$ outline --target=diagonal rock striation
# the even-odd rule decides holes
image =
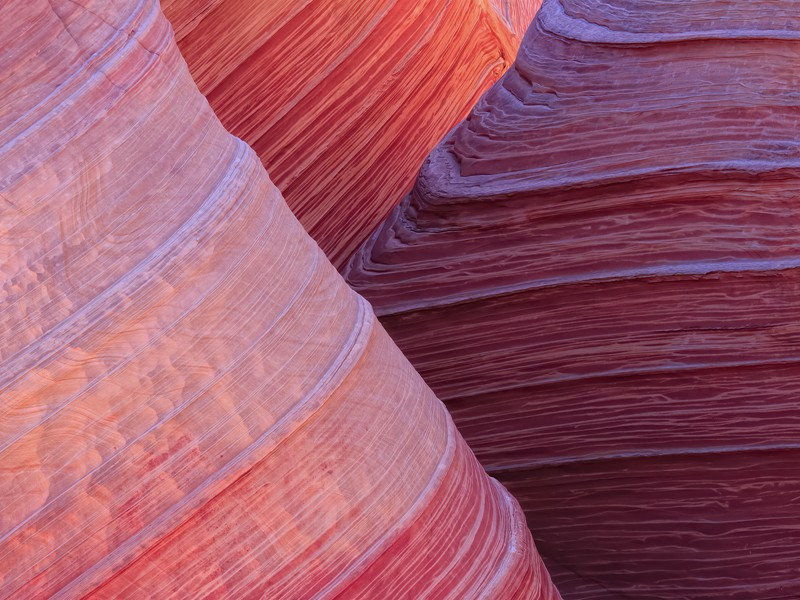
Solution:
[[[341,266],[411,186],[424,157],[510,65],[522,35],[541,0],[414,0],[406,3],[393,0],[320,0],[253,2],[238,0],[162,0],[163,9],[175,28],[177,42],[198,85],[227,129],[254,147],[292,210],[337,267]]]
[[[0,207],[2,214],[0,339],[0,598],[559,598],[540,562],[517,502],[481,469],[445,410],[376,321],[369,304],[350,290],[292,215],[252,149],[224,129],[193,82],[156,1],[15,0],[0,7]]]

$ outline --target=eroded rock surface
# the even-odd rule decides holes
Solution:
[[[489,473],[503,481],[522,503],[545,561],[566,599],[738,599],[800,597],[800,477],[800,430],[798,340],[800,336],[800,178],[798,74],[800,23],[794,2],[546,0],[524,40],[516,63],[426,161],[413,191],[351,263],[346,276],[370,300],[393,338],[448,407],[463,434]]]
[[[224,130],[192,80],[157,3],[149,1],[14,0],[0,8],[0,180],[2,304],[0,308],[0,598],[421,598],[558,598],[537,555],[517,502],[480,468],[443,407],[389,339],[366,302],[349,289],[290,212],[251,148]]]
[[[234,0],[161,0],[165,13],[174,25],[178,44],[198,85],[227,129],[253,146],[294,212],[335,265],[339,267],[408,191],[425,156],[469,110],[485,90],[508,68],[540,0],[302,0],[272,0],[265,2]]]

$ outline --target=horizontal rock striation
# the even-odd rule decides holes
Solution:
[[[535,550],[518,504],[476,461],[441,404],[388,338],[368,304],[346,285],[289,211],[254,151],[224,130],[191,78],[166,21],[154,1],[15,0],[0,7],[0,209],[2,215],[0,335],[0,598],[559,598]]]
[[[416,0],[407,3],[390,0],[271,0],[267,3],[237,0],[162,0],[163,9],[175,28],[178,44],[198,85],[227,129],[253,146],[296,215],[338,268],[408,191],[426,154],[469,110],[485,90],[507,69],[540,0]]]
[[[787,599],[800,597],[799,445],[800,339],[800,201],[800,99],[795,65],[800,53],[800,24],[794,2],[546,0],[528,31],[514,66],[481,100],[470,115],[429,155],[414,189],[349,264],[346,278],[371,301],[389,333],[448,407],[463,435],[489,473],[503,481],[521,502],[554,581],[567,599]]]

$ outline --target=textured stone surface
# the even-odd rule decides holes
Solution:
[[[18,0],[0,7],[0,180],[2,304],[0,308],[0,597],[7,598],[402,598],[557,598],[534,548],[517,502],[479,467],[444,408],[391,342],[365,301],[348,288],[289,211],[252,149],[226,132],[194,84],[156,2]]]
[[[468,111],[481,95],[508,67],[540,0],[271,0],[267,2],[244,0],[162,0],[163,9],[175,27],[177,42],[198,85],[227,129],[254,147],[292,210],[338,268],[409,189],[425,156]]]
[[[800,23],[794,2],[546,0],[527,34],[514,67],[430,156],[413,191],[351,263],[348,279],[370,300],[393,338],[451,410],[458,427],[489,472],[508,485],[526,511],[539,549],[566,599],[800,598],[800,447],[800,368],[797,351],[800,329],[799,98],[797,94]]]

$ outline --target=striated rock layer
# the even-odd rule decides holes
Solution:
[[[423,158],[461,118],[511,63],[522,35],[541,0],[357,0],[271,0],[267,2],[232,0],[162,0],[163,9],[174,25],[178,44],[198,85],[227,129],[251,145],[261,158],[292,209],[336,266],[340,266],[411,187]]]
[[[479,467],[445,410],[378,325],[368,304],[347,287],[287,208],[253,150],[224,130],[193,82],[157,4],[153,1],[22,0],[3,4],[0,14],[0,185],[2,236],[0,459],[0,598],[558,598],[536,553],[517,502]]]
[[[794,2],[546,0],[527,34],[514,66],[427,160],[413,191],[349,265],[348,280],[370,300],[391,335],[451,411],[458,427],[489,473],[506,483],[524,507],[544,559],[566,599],[792,599],[800,597],[800,447],[800,367],[796,348],[800,335],[800,201],[800,100],[797,94],[800,26]]]

